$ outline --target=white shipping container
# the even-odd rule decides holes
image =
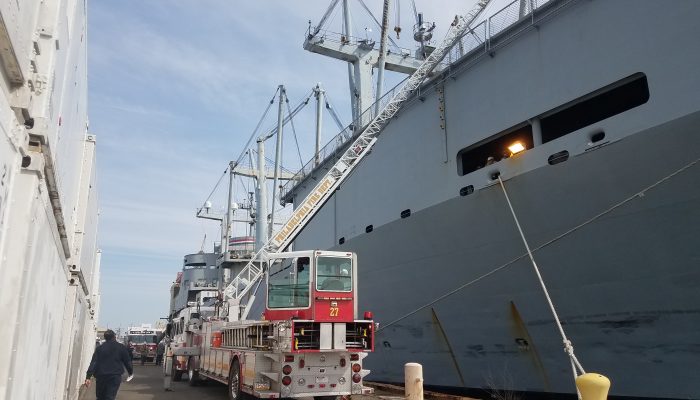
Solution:
[[[3,310],[3,322],[0,326],[0,399],[76,399],[94,347],[99,290],[99,253],[97,241],[98,205],[95,159],[95,137],[87,132],[87,20],[85,0],[23,0],[0,2],[0,50],[0,109],[0,306]]]

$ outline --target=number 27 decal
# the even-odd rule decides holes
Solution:
[[[330,316],[333,317],[337,317],[339,312],[339,308],[337,307],[330,307]]]

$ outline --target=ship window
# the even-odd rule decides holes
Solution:
[[[405,209],[407,210],[403,210],[400,215],[401,218],[406,218],[410,216],[411,214],[411,210],[409,209]]]
[[[341,245],[345,243],[345,238],[343,237],[342,236],[339,240],[339,244]]]
[[[352,290],[352,258],[332,257],[321,256],[317,258],[316,271],[316,289],[321,291],[348,292]]]
[[[545,143],[600,121],[629,110],[645,103],[649,100],[649,90],[646,76],[642,73],[638,73],[603,88],[598,91],[587,94],[551,114],[541,118],[542,142]]]
[[[461,150],[457,156],[458,160],[459,176],[464,175],[472,172],[511,156],[511,151],[509,147],[516,143],[520,143],[526,150],[533,148],[533,141],[532,128],[530,124],[524,123],[493,136],[487,140]]]
[[[305,308],[309,307],[309,257],[301,257],[296,259],[278,259],[269,267],[268,286],[268,308],[272,309],[287,308]]]
[[[368,233],[369,233],[373,231],[373,225],[368,225],[365,230],[367,234]]]

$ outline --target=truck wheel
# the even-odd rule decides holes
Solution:
[[[199,378],[198,371],[195,370],[194,365],[194,361],[191,357],[188,361],[188,382],[190,386],[196,386],[199,382]]]
[[[238,359],[234,359],[231,366],[229,374],[229,400],[241,400],[240,379],[240,365]]]
[[[183,371],[179,370],[174,370],[173,373],[173,381],[180,381],[183,373]]]

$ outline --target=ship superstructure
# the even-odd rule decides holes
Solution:
[[[95,161],[96,136],[88,132],[87,103],[87,6],[84,0],[63,2],[53,1],[0,1],[0,307],[3,311],[3,322],[0,327],[0,399],[76,399],[96,342],[95,332],[99,302],[100,251],[97,246],[98,203]]]
[[[427,385],[464,389],[557,394],[574,393],[569,364],[552,318],[527,259],[503,193],[507,189],[581,363],[612,378],[612,395],[642,398],[693,398],[700,393],[692,366],[700,363],[695,337],[700,336],[698,254],[695,244],[700,224],[699,158],[700,138],[700,54],[682,49],[694,49],[700,6],[695,2],[551,0],[543,4],[516,0],[473,27],[455,47],[440,71],[418,91],[381,133],[371,153],[343,183],[295,240],[295,247],[356,252],[364,267],[360,279],[361,308],[371,305],[382,325],[377,333],[377,352],[368,363],[374,379],[402,383],[401,366],[410,361],[423,363]],[[312,160],[282,192],[296,206],[317,186],[316,178],[333,165],[367,118],[360,118],[320,153],[328,156],[324,161]]]

